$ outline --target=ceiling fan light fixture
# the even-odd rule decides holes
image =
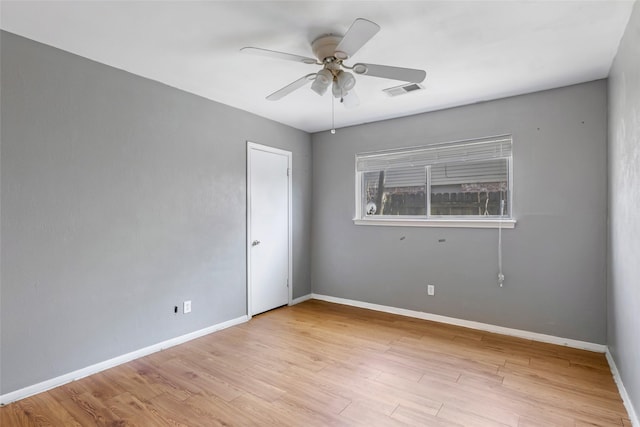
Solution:
[[[359,99],[355,91],[356,90],[351,90],[351,91],[344,95],[341,99],[342,104],[347,108],[350,109],[357,107],[359,104]]]
[[[324,84],[328,86],[333,80],[333,76],[331,72],[327,69],[323,69],[318,72],[316,76],[316,80],[319,80]]]
[[[311,89],[319,95],[322,96],[326,91],[329,85],[325,85],[321,83],[317,78],[313,83],[311,87]]]
[[[331,83],[333,79],[333,76],[329,70],[323,69],[317,73],[314,81],[311,87],[311,89],[321,96],[325,93]]]
[[[350,72],[340,71],[336,78],[336,82],[340,88],[345,94],[354,87],[356,82],[355,77]]]
[[[332,93],[334,97],[339,99],[346,95],[346,91],[343,91],[340,87],[336,80],[332,86]]]
[[[343,71],[339,71],[337,74],[333,84],[332,91],[334,97],[341,99],[348,95],[350,90],[354,88],[356,82],[355,78],[351,73]]]

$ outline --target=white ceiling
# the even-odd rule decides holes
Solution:
[[[632,10],[633,1],[482,1],[247,1],[2,1],[0,6],[2,29],[183,90],[310,132],[331,129],[331,91],[321,97],[305,87],[278,101],[265,101],[265,96],[306,74],[317,71],[320,67],[238,53],[241,47],[252,46],[313,57],[309,42],[324,33],[344,34],[355,17],[363,17],[378,23],[382,30],[346,64],[361,62],[425,69],[427,74],[423,90],[390,99],[381,89],[402,83],[368,76],[357,76],[356,90],[360,99],[360,107],[348,110],[339,105],[335,106],[335,126],[341,127],[552,88],[606,77]]]

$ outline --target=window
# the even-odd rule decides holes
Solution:
[[[513,227],[511,195],[512,142],[511,136],[502,136],[460,142],[437,144],[421,147],[356,155],[356,224],[490,227],[497,226]]]

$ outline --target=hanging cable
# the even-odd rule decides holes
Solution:
[[[500,203],[500,216],[499,220],[498,243],[498,283],[500,287],[503,287],[504,277],[502,266],[502,221],[504,213],[504,199],[501,198]]]

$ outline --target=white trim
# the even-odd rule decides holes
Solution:
[[[542,342],[602,353],[607,349],[606,345],[592,343],[538,333],[515,329],[489,324],[461,319],[417,311],[364,302],[317,294],[313,293],[312,298],[325,301],[394,314],[442,323],[511,336]]]
[[[309,294],[293,299],[290,305],[295,305],[301,303],[310,299],[312,299],[312,294]]]
[[[246,236],[247,240],[246,244],[247,264],[246,268],[247,280],[247,296],[246,305],[248,318],[251,318],[253,314],[251,308],[251,207],[251,161],[250,150],[257,150],[282,155],[287,158],[287,168],[288,194],[287,196],[288,208],[288,300],[287,304],[292,306],[293,272],[293,254],[292,199],[293,195],[292,190],[292,152],[276,148],[247,141],[247,171],[246,169],[247,201],[246,228],[247,232]]]
[[[248,317],[245,315],[237,318],[213,325],[184,335],[169,339],[153,345],[130,352],[66,374],[14,391],[5,394],[0,396],[0,405],[4,405],[48,390],[122,364],[186,342],[214,332],[234,326],[248,321]]]
[[[620,375],[613,357],[608,348],[607,347],[606,353],[606,357],[609,364],[612,375],[617,386],[624,405],[627,411],[630,420],[633,427],[640,427],[640,419],[634,408],[630,397],[627,392]]]
[[[389,226],[420,227],[462,228],[500,228],[501,223],[503,229],[514,229],[517,221],[513,219],[504,219],[501,221],[498,219],[407,219],[409,218],[401,219],[390,218],[386,219],[381,218],[371,219],[365,219],[353,218],[354,225]]]

